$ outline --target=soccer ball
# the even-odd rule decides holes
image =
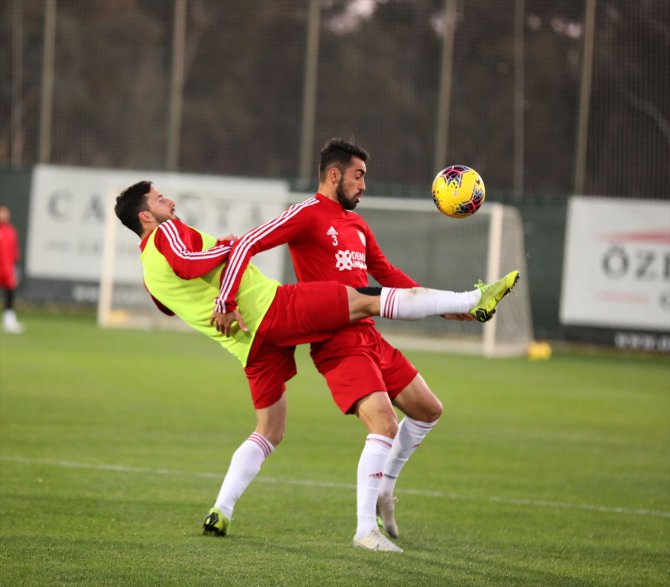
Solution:
[[[452,165],[439,172],[433,181],[432,188],[433,199],[440,212],[452,218],[465,218],[475,213],[481,206],[485,199],[485,185],[479,174],[473,169],[463,165]]]

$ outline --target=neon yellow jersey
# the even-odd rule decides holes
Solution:
[[[215,340],[245,365],[258,328],[275,296],[280,283],[267,277],[256,267],[250,264],[244,273],[237,298],[238,307],[249,330],[244,333],[235,323],[232,337],[225,337],[209,324],[219,290],[221,274],[230,250],[230,244],[222,242],[183,223],[176,218],[162,223],[144,239],[140,245],[145,284],[152,297],[165,309],[181,318],[188,325]]]

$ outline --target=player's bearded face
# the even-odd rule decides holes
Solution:
[[[354,210],[358,202],[353,196],[348,195],[344,183],[344,178],[345,177],[341,176],[336,188],[336,192],[337,198],[342,207],[348,210]]]
[[[341,174],[336,189],[336,193],[337,199],[344,209],[349,210],[354,210],[363,195],[363,189],[360,184],[362,180],[356,177],[348,177],[347,172]]]

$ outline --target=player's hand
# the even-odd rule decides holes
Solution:
[[[235,311],[224,313],[214,311],[210,320],[210,324],[215,326],[216,330],[223,334],[225,337],[231,337],[233,325],[236,321],[241,331],[248,332],[246,325],[238,309],[233,310]]]
[[[464,321],[473,321],[477,319],[469,313],[464,313],[462,314],[446,314],[440,315],[445,319],[449,320]]]
[[[230,234],[220,238],[219,241],[230,241],[231,243],[239,239],[238,238],[235,234]]]

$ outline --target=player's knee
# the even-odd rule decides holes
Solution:
[[[389,422],[387,431],[385,435],[390,438],[394,438],[397,434],[398,430],[398,423],[397,418],[395,418]]]
[[[398,418],[387,393],[381,391],[372,393],[357,402],[355,409],[355,413],[367,429],[369,433],[383,435],[392,438],[396,436],[398,428]]]
[[[264,435],[270,442],[275,448],[280,444],[284,437],[284,431],[270,432],[266,435]]]
[[[386,436],[394,439],[398,431],[398,421],[397,416],[393,413],[377,419],[377,420],[372,428],[371,427],[369,432]]]
[[[266,439],[276,448],[280,444],[284,437],[285,431],[285,426],[276,425],[266,426],[261,425],[256,427],[255,432],[260,435]]]
[[[440,400],[432,394],[420,402],[417,402],[408,409],[403,409],[404,413],[413,419],[419,421],[429,423],[437,421],[442,416],[443,410],[443,406]]]
[[[350,318],[353,321],[366,317],[379,315],[380,308],[379,305],[379,296],[371,294],[364,294],[349,286],[347,286]],[[361,288],[364,289],[374,289],[372,288]]]
[[[397,421],[388,420],[383,422],[377,422],[373,425],[368,427],[368,433],[373,434],[381,435],[386,437],[393,438],[397,435],[398,429],[398,425]]]
[[[424,403],[420,419],[426,422],[434,422],[438,420],[442,415],[443,411],[443,406],[440,400],[435,396],[431,394],[430,399]]]
[[[439,399],[435,398],[434,403],[430,407],[428,411],[428,421],[433,422],[437,421],[442,415],[443,411],[443,405]]]

